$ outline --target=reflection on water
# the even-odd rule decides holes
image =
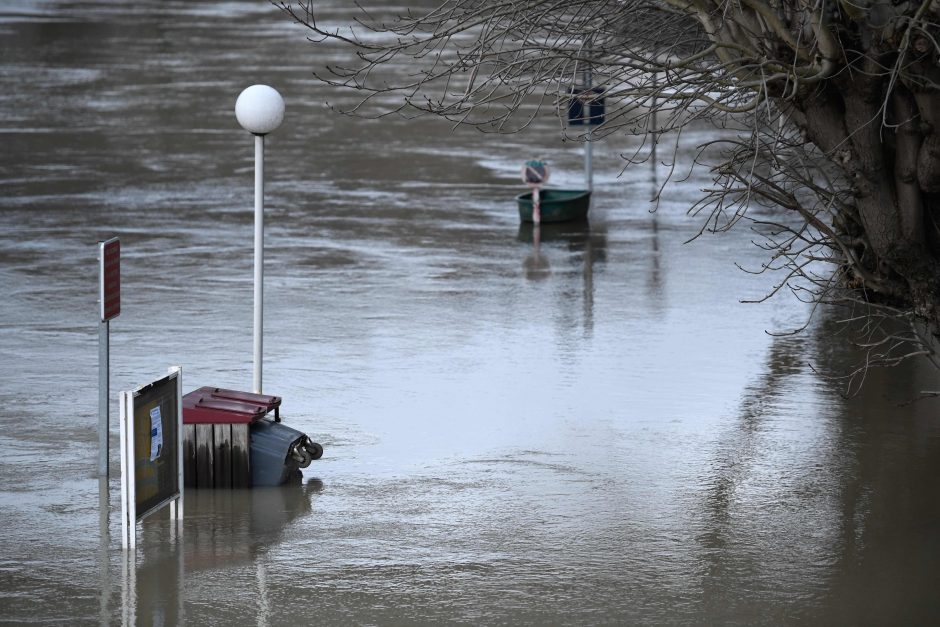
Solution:
[[[594,307],[594,277],[595,267],[606,262],[606,226],[599,226],[592,229],[588,220],[568,222],[536,224],[525,222],[519,224],[517,236],[518,241],[532,245],[531,252],[525,257],[523,264],[526,280],[546,280],[551,274],[551,251],[563,246],[564,256],[568,261],[571,271],[565,272],[566,282],[580,283],[580,289],[567,290],[562,302],[580,301],[582,308],[582,324],[585,334],[589,335],[593,327]],[[549,246],[549,251],[543,251],[543,241]]]
[[[186,516],[182,534],[176,534],[176,525],[161,520],[145,523],[140,546],[147,548],[123,555],[120,612],[123,624],[176,625],[185,622],[187,589],[200,586],[209,581],[222,587],[248,587],[237,591],[239,595],[255,596],[257,603],[255,615],[259,624],[265,624],[270,613],[270,590],[265,553],[275,548],[285,531],[296,518],[310,514],[312,508],[311,497],[324,489],[319,479],[309,479],[306,483],[298,476],[297,480],[281,487],[250,490],[187,490],[186,495]],[[221,574],[234,571],[254,571],[255,579],[213,581]],[[111,619],[103,595],[101,622],[106,625]],[[218,596],[219,606],[226,605],[225,600],[233,591]],[[309,555],[297,553],[297,560],[312,559]],[[235,621],[244,623],[246,617],[242,616]]]
[[[558,140],[557,120],[535,120],[526,134],[496,138],[428,121],[358,121],[334,115],[322,103],[349,105],[348,95],[323,91],[308,75],[314,63],[342,61],[338,49],[312,49],[299,31],[263,2],[15,0],[0,7],[1,75],[13,88],[0,95],[0,275],[5,295],[0,301],[0,499],[7,535],[0,551],[0,618],[12,622],[164,624],[323,623],[930,624],[940,615],[932,578],[940,563],[940,501],[934,483],[940,469],[940,401],[900,404],[937,383],[936,374],[913,363],[870,374],[862,395],[846,400],[830,376],[851,370],[860,357],[833,339],[832,316],[824,312],[804,335],[778,337],[766,333],[799,326],[808,311],[793,300],[743,306],[769,289],[767,280],[735,271],[764,261],[745,230],[683,244],[698,230],[685,213],[709,177],[701,172],[664,194],[655,213],[649,213],[656,168],[619,170],[618,153],[633,153],[641,140],[623,137],[595,147],[595,186],[589,223],[518,225],[518,163],[532,154],[550,155],[554,184],[569,188],[582,182],[581,150]],[[159,515],[143,522],[134,563],[119,548],[116,477],[102,487],[97,480],[95,242],[116,234],[122,239],[122,315],[112,323],[112,397],[181,363],[187,391],[205,384],[244,389],[250,380],[252,141],[233,119],[234,100],[244,86],[261,81],[275,85],[288,101],[285,125],[267,139],[265,388],[283,397],[284,421],[324,444],[326,452],[295,486],[250,492],[187,492],[182,536]],[[689,158],[713,133],[705,128],[685,135],[679,151]],[[324,20],[341,25],[353,8],[325,2]]]
[[[184,537],[187,573],[228,567],[239,562],[253,562],[259,553],[276,544],[286,527],[295,519],[309,514],[312,509],[311,497],[323,489],[322,480],[310,479],[303,485],[299,476],[296,482],[280,488],[248,490],[190,490],[186,492],[186,531]]]
[[[523,263],[526,279],[531,280],[540,280],[547,279],[551,274],[551,267],[548,258],[541,253],[540,246],[542,237],[541,226],[536,224],[531,226],[531,240],[533,244],[532,252],[525,259]],[[528,224],[524,223],[520,226],[520,240],[522,230]]]

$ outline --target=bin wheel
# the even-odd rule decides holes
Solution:
[[[297,464],[299,468],[306,468],[312,462],[312,455],[304,446],[302,442],[296,442],[291,448],[289,454],[289,459],[292,459]]]
[[[308,440],[305,444],[306,451],[310,456],[313,460],[317,460],[321,458],[323,453],[323,447],[319,443],[313,442]]]

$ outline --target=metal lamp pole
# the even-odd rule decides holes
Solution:
[[[283,120],[285,107],[283,99],[275,89],[266,85],[252,85],[241,92],[236,102],[235,111],[237,120],[242,127],[255,135],[254,251],[254,304],[253,327],[253,392],[258,394],[262,392],[263,312],[263,211],[264,179],[264,136],[278,128]]]
[[[253,282],[253,392],[257,394],[262,392],[263,320],[263,269],[264,255],[263,234],[264,230],[263,219],[264,171],[264,135],[256,134],[255,139],[255,176],[254,207],[254,259]]]

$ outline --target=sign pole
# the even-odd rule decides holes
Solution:
[[[592,154],[593,150],[592,133],[592,127],[588,126],[586,138],[584,159],[586,184],[588,191],[593,191],[593,179]]]
[[[652,134],[651,158],[653,173],[655,178],[657,163],[658,126],[657,111],[658,72],[653,72],[653,91],[652,98],[650,127]]]
[[[135,460],[133,422],[133,394],[124,390],[120,394],[120,413],[121,465],[122,469],[121,480],[122,512],[122,545],[125,550],[136,548],[136,495]]]
[[[184,493],[182,487],[184,483],[184,430],[182,420],[182,368],[179,366],[172,366],[167,370],[170,375],[176,374],[176,404],[178,411],[178,415],[173,418],[177,423],[177,485],[180,486],[179,497],[170,503],[170,518],[177,521],[177,530],[181,530],[184,511]]]
[[[532,191],[532,201],[533,207],[532,220],[535,225],[539,225],[541,221],[540,200],[540,187],[548,182],[549,172],[547,165],[539,160],[530,160],[525,163],[522,169],[522,179]]]
[[[107,477],[109,473],[109,321],[120,314],[120,242],[118,238],[113,238],[99,243],[99,369],[99,422],[98,426],[99,440],[99,454],[98,475]]]
[[[98,412],[99,454],[98,475],[106,478],[109,474],[109,335],[109,320],[99,322],[99,389]]]
[[[593,115],[593,101],[584,101],[584,107],[588,111],[587,122],[587,129],[584,158],[586,185],[588,191],[593,191],[593,159],[592,126],[594,124]],[[593,96],[593,82],[592,69],[590,64],[586,64],[584,68],[583,80],[585,93]],[[589,36],[584,43],[586,57],[591,59],[593,39]]]

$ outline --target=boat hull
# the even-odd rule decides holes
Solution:
[[[545,189],[540,191],[540,204],[541,222],[561,222],[585,219],[589,210],[591,192],[586,190]],[[527,192],[516,197],[520,219],[525,222],[533,222],[533,211],[532,192]]]

